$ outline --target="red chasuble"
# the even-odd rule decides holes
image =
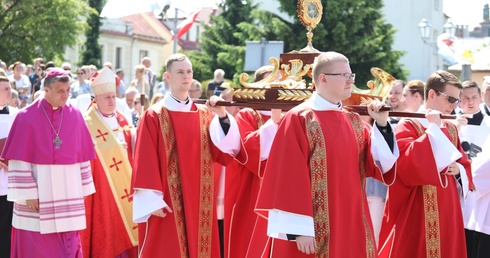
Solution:
[[[154,257],[158,254],[162,257],[220,257],[218,230],[216,211],[216,200],[219,176],[213,169],[213,161],[219,161],[222,165],[226,165],[225,159],[231,158],[231,155],[221,153],[212,143],[209,134],[209,126],[211,119],[211,112],[203,106],[196,107],[194,103],[190,112],[178,112],[167,110],[161,101],[150,108],[144,115],[139,126],[136,146],[134,172],[134,189],[148,189],[163,193],[164,200],[173,211],[164,218],[151,216],[146,224],[140,224],[139,237],[141,257]]]
[[[258,112],[251,109],[243,109],[235,117],[239,127],[241,136],[244,142],[244,150],[248,156],[247,162],[243,165],[236,164],[236,170],[233,171],[236,175],[234,187],[238,188],[238,192],[232,214],[225,218],[225,223],[231,224],[228,231],[225,231],[225,239],[229,239],[228,251],[226,257],[263,257],[268,257],[269,250],[268,249],[267,222],[263,217],[259,217],[254,211],[266,162],[261,160],[260,145],[260,139],[259,128],[271,117],[263,115]],[[230,197],[227,190],[225,193],[225,199]]]
[[[460,200],[457,188],[457,183],[453,176],[445,176],[437,171],[434,155],[429,138],[421,124],[413,120],[404,120],[396,126],[396,138],[401,153],[397,163],[398,171],[398,177],[396,181],[389,189],[383,221],[380,234],[380,249],[385,245],[387,246],[380,251],[380,257],[406,258],[419,257],[462,258],[466,257],[465,237]],[[464,166],[470,183],[469,189],[474,189],[472,181],[470,165],[461,147],[455,126],[446,122],[446,128],[442,128],[443,132],[459,150],[463,156],[457,162]]]
[[[97,258],[114,257],[129,249],[129,257],[137,257],[137,251],[135,246],[130,239],[124,222],[110,186],[107,175],[102,164],[99,156],[97,154],[97,159],[91,162],[93,180],[96,188],[96,193],[85,198],[85,202],[87,223],[87,228],[81,232],[81,238],[84,258]],[[127,146],[127,160],[131,165],[132,159],[131,131],[125,129],[124,136]],[[92,136],[95,141],[105,141],[107,137],[117,137],[114,135],[109,136],[109,132],[103,132],[106,130],[101,130],[100,134]],[[127,127],[128,123],[125,118],[125,116],[116,110],[118,123],[121,128]],[[122,201],[132,201],[129,192],[127,197],[119,199]],[[128,192],[130,188],[130,184],[128,184]]]
[[[269,212],[273,209],[314,218],[315,236],[317,244],[316,255],[306,255],[299,251],[295,242],[278,239],[274,239],[271,257],[346,257],[350,258],[369,257],[377,257],[374,236],[365,191],[365,176],[375,176],[381,180],[383,176],[390,184],[394,176],[394,171],[390,171],[382,176],[379,170],[375,165],[370,150],[369,126],[363,122],[357,114],[337,110],[317,111],[302,107],[298,107],[287,113],[282,120],[273,143],[265,171],[261,190],[258,198],[256,211],[267,218]]]

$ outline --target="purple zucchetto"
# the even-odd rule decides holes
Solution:
[[[51,68],[47,74],[46,73],[45,79],[46,79],[54,77],[58,77],[69,76],[69,74],[64,70],[60,68]]]

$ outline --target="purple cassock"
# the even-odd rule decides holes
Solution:
[[[81,251],[79,230],[85,228],[85,216],[84,197],[95,192],[92,179],[89,161],[95,159],[94,145],[85,122],[79,110],[68,104],[55,110],[44,98],[36,101],[18,113],[7,138],[1,157],[10,161],[8,175],[9,180],[8,199],[14,202],[14,214],[13,225],[15,229],[13,236],[12,257],[81,257]],[[39,211],[35,211],[28,206],[26,200],[39,199]]]

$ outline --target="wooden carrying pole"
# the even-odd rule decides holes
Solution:
[[[218,101],[216,105],[219,106],[229,106],[246,107],[258,110],[264,110],[279,109],[287,111],[298,105],[298,103],[289,102],[279,103],[281,102],[269,103],[240,102],[228,101]],[[391,107],[386,106],[381,109],[381,111],[388,111],[390,117],[418,118],[425,118],[425,114],[419,113],[407,112],[391,111]],[[355,112],[361,115],[369,115],[368,113],[367,106],[357,105],[346,105],[348,106],[343,106],[343,108],[350,111]],[[456,115],[441,115],[441,119],[456,119]],[[205,104],[207,100],[196,99],[192,101],[197,104]]]

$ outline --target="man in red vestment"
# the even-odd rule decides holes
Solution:
[[[395,171],[391,171],[398,154],[391,126],[387,121],[388,113],[378,111],[384,105],[376,100],[368,106],[368,113],[377,121],[370,133],[369,126],[362,121],[360,115],[342,110],[342,101],[351,95],[351,89],[355,76],[351,71],[348,59],[342,54],[334,52],[325,52],[316,57],[313,67],[313,79],[316,86],[316,91],[309,100],[290,111],[282,118],[269,155],[256,207],[257,212],[268,219],[267,235],[275,238],[271,252],[271,257],[376,257],[376,246],[364,187],[366,176],[374,176],[389,183],[393,183]]]
[[[86,198],[85,202],[87,215],[87,228],[82,232],[82,244],[84,257],[136,257],[137,235],[137,225],[132,222],[132,206],[130,194],[132,167],[131,163],[132,159],[132,135],[128,120],[122,113],[116,110],[116,86],[113,72],[105,66],[93,80],[92,85],[95,95],[94,103],[84,115],[85,119],[93,140],[97,154],[97,159],[91,162],[93,178],[96,189],[96,193]]]
[[[225,108],[214,106],[219,97],[213,97],[206,106],[194,104],[188,95],[188,90],[191,85],[193,77],[192,64],[186,56],[181,54],[174,54],[167,59],[165,77],[170,85],[170,90],[160,102],[152,106],[144,115],[141,120],[136,143],[133,180],[135,192],[134,197],[134,221],[139,223],[140,257],[154,257],[158,255],[164,257],[220,257],[219,240],[216,211],[216,199],[219,174],[214,172],[213,163],[218,160],[225,166],[225,161],[240,153],[241,145],[238,127],[233,117],[227,114]]]
[[[267,235],[267,220],[255,213],[255,206],[267,160],[273,140],[278,128],[278,124],[282,116],[282,110],[260,111],[247,108],[239,111],[236,118],[244,144],[244,150],[248,156],[247,162],[244,164],[235,163],[232,171],[235,176],[233,186],[237,196],[229,196],[229,194],[225,194],[225,199],[234,198],[232,208],[230,214],[225,214],[225,225],[228,225],[225,239],[229,240],[226,257],[269,257],[271,240]],[[273,70],[273,66],[265,66],[258,69],[255,73],[254,82],[258,82],[271,74]]]
[[[453,75],[445,71],[437,71],[428,78],[425,88],[425,103],[418,111],[426,114],[426,119],[403,119],[396,128],[397,141],[401,154],[397,162],[398,174],[397,180],[389,189],[380,236],[380,257],[426,257],[461,258],[466,256],[465,238],[460,199],[464,200],[469,190],[473,189],[470,164],[461,147],[456,126],[441,119],[439,114],[450,114],[458,104],[462,86],[459,80]],[[461,185],[458,181],[457,177],[461,179]]]

